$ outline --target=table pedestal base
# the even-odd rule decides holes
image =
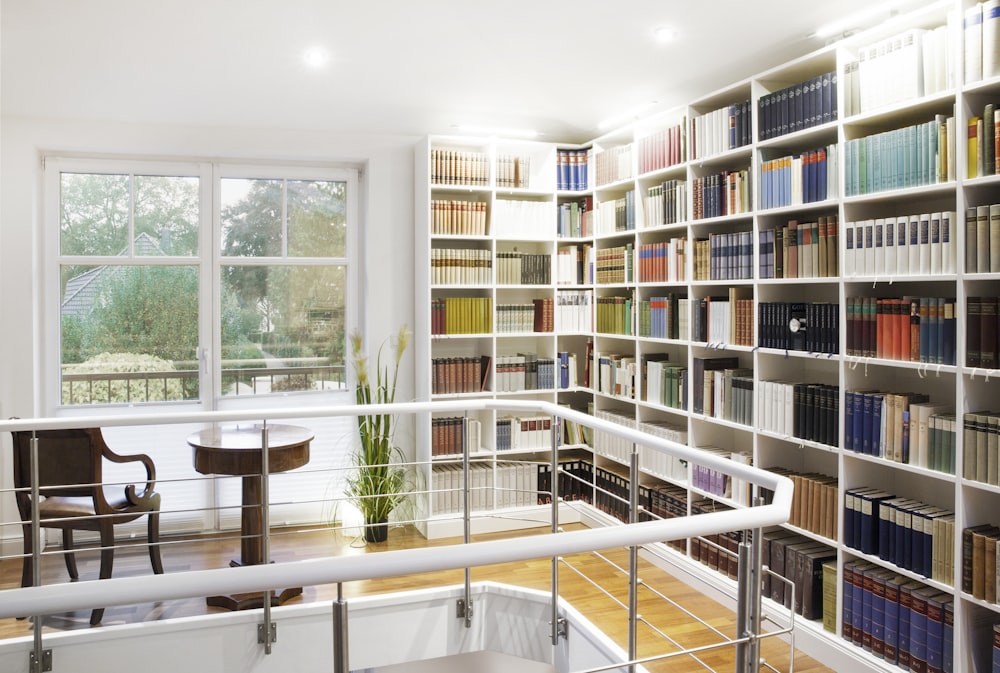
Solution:
[[[258,609],[264,606],[266,592],[250,592],[220,596],[213,596],[206,599],[207,606],[216,607],[232,610]],[[303,590],[300,586],[277,591],[271,592],[271,606],[275,607],[283,604],[293,598],[301,595]]]

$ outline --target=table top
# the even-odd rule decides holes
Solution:
[[[186,441],[193,447],[195,468],[199,473],[245,475],[260,474],[262,465],[261,454],[261,440],[262,423],[246,423],[233,425],[214,426],[191,434]],[[281,472],[302,466],[309,461],[309,445],[315,435],[309,428],[286,424],[268,424],[269,472]]]

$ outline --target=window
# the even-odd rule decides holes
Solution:
[[[359,228],[358,170],[345,168],[47,157],[45,164],[45,292],[43,322],[59,328],[47,330],[41,371],[47,409],[62,415],[128,412],[138,405],[154,412],[167,408],[188,411],[277,405],[290,394],[296,406],[332,404],[341,396],[349,402],[345,347],[360,304],[356,248]],[[239,479],[196,481],[184,437],[196,428],[176,425],[160,429],[108,428],[107,440],[122,451],[138,445],[155,459],[164,506],[163,526],[166,533],[239,526]],[[312,522],[330,515],[321,500],[341,490],[339,476],[324,470],[346,465],[354,439],[350,419],[309,419],[316,436],[308,469],[273,476],[271,501],[285,503],[272,514],[276,523]]]

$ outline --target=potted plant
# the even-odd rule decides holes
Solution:
[[[359,445],[353,456],[354,470],[346,479],[345,492],[364,517],[366,542],[381,542],[387,538],[389,515],[398,507],[408,501],[411,481],[402,450],[394,444],[395,417],[391,414],[360,414],[357,418],[359,437]],[[380,346],[375,364],[374,381],[369,374],[367,358],[360,333],[354,332],[351,337],[353,362],[356,378],[356,400],[358,405],[394,403],[400,362],[412,334],[407,325],[400,327],[397,339],[393,368],[390,374],[388,363],[383,366],[382,353],[385,342]]]

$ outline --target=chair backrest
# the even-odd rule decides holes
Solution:
[[[39,484],[43,496],[94,496],[102,481],[102,444],[98,429],[69,429],[64,430],[26,431],[12,432],[14,449],[13,456],[14,487],[20,489],[31,488],[30,442],[33,434],[38,437],[38,462]]]

